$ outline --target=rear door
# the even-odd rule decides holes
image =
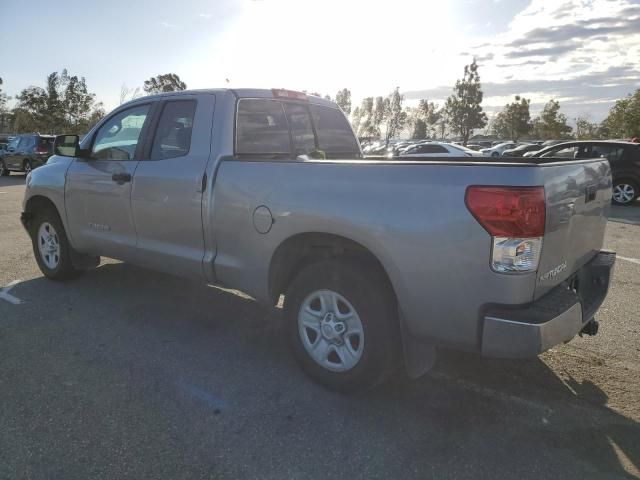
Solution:
[[[131,200],[132,212],[137,234],[136,263],[177,274],[202,278],[202,264],[204,252],[202,213],[202,198],[207,182],[205,171],[210,155],[213,115],[215,103],[215,95],[203,94],[199,95],[181,95],[159,104],[158,116],[152,128],[145,150],[144,160],[140,162],[134,175]]]
[[[143,103],[116,111],[105,121],[83,147],[90,148],[91,153],[89,158],[76,158],[67,171],[65,190],[65,203],[70,234],[75,246],[78,250],[125,260],[132,258],[135,251],[136,233],[131,208],[131,183],[143,150],[144,141],[152,113],[153,103]]]
[[[9,143],[7,147],[7,152],[4,157],[5,166],[11,170],[18,169],[17,165],[19,156],[18,150],[20,142],[23,137],[14,137]]]

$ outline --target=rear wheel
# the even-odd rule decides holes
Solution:
[[[6,166],[3,160],[0,160],[0,176],[6,176],[10,175],[10,171],[9,170]]]
[[[42,273],[49,278],[56,280],[63,280],[75,277],[83,271],[74,268],[71,258],[71,247],[67,239],[65,230],[56,211],[50,208],[38,210],[30,224],[30,231],[35,258]]]
[[[24,161],[23,165],[23,169],[26,175],[27,175],[33,170],[31,161],[27,159],[27,160]]]
[[[614,181],[613,190],[613,202],[618,205],[631,205],[640,194],[637,183],[630,180],[624,179]]]
[[[387,282],[376,268],[348,259],[336,259],[313,264],[301,270],[290,286],[285,297],[284,310],[287,332],[294,355],[304,371],[315,380],[329,389],[345,392],[369,388],[383,381],[396,368],[399,346],[395,301]]]

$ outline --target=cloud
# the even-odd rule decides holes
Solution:
[[[207,19],[207,20],[212,18],[213,16],[212,14],[206,13],[202,13],[198,14],[198,17],[203,19]]]
[[[562,45],[558,45],[549,47],[544,47],[525,50],[513,50],[505,54],[505,58],[520,58],[536,56],[557,56],[575,50],[578,46],[576,43],[573,42]]]
[[[613,18],[600,18],[578,21],[574,23],[551,27],[536,28],[526,33],[520,38],[515,40],[508,44],[510,47],[516,47],[539,43],[552,43],[563,42],[571,40],[586,40],[592,37],[603,35],[616,34],[638,34],[640,31],[640,19],[632,18],[634,19],[615,17]]]
[[[609,102],[623,97],[637,88],[640,88],[640,72],[629,65],[623,65],[592,73],[565,79],[539,79],[535,80],[519,78],[509,79],[510,75],[503,77],[509,81],[502,82],[481,82],[485,99],[493,97],[507,97],[519,94],[534,94],[539,97],[547,98],[551,97],[564,99],[574,103]],[[452,94],[452,87],[442,86],[436,88],[414,91],[403,92],[406,99],[416,99],[427,98],[431,100],[442,100]]]
[[[170,23],[170,22],[163,21],[159,24],[163,27],[169,29],[177,29],[178,27],[178,25]]]

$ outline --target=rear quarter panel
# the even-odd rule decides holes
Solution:
[[[215,186],[215,207],[213,212],[217,247],[215,268],[218,281],[247,292],[260,300],[268,301],[268,275],[271,258],[277,247],[288,238],[299,233],[320,232],[339,235],[362,244],[379,259],[389,276],[398,299],[405,324],[411,334],[471,349],[477,348],[481,331],[481,312],[487,303],[521,304],[533,300],[536,274],[514,275],[495,274],[490,268],[490,236],[469,213],[464,202],[466,187],[472,184],[533,186],[541,184],[538,168],[519,165],[507,166],[423,163],[392,164],[380,162],[345,163],[335,162],[253,162],[229,160],[220,163]],[[275,221],[269,234],[259,234],[253,226],[253,211],[262,204],[270,208]]]

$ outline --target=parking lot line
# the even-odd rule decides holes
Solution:
[[[0,298],[6,301],[15,305],[20,304],[25,302],[18,298],[13,295],[9,294],[9,291],[22,281],[20,280],[14,280],[0,290]]]
[[[640,259],[631,258],[620,256],[618,254],[617,258],[619,259],[633,263],[640,264]]]

